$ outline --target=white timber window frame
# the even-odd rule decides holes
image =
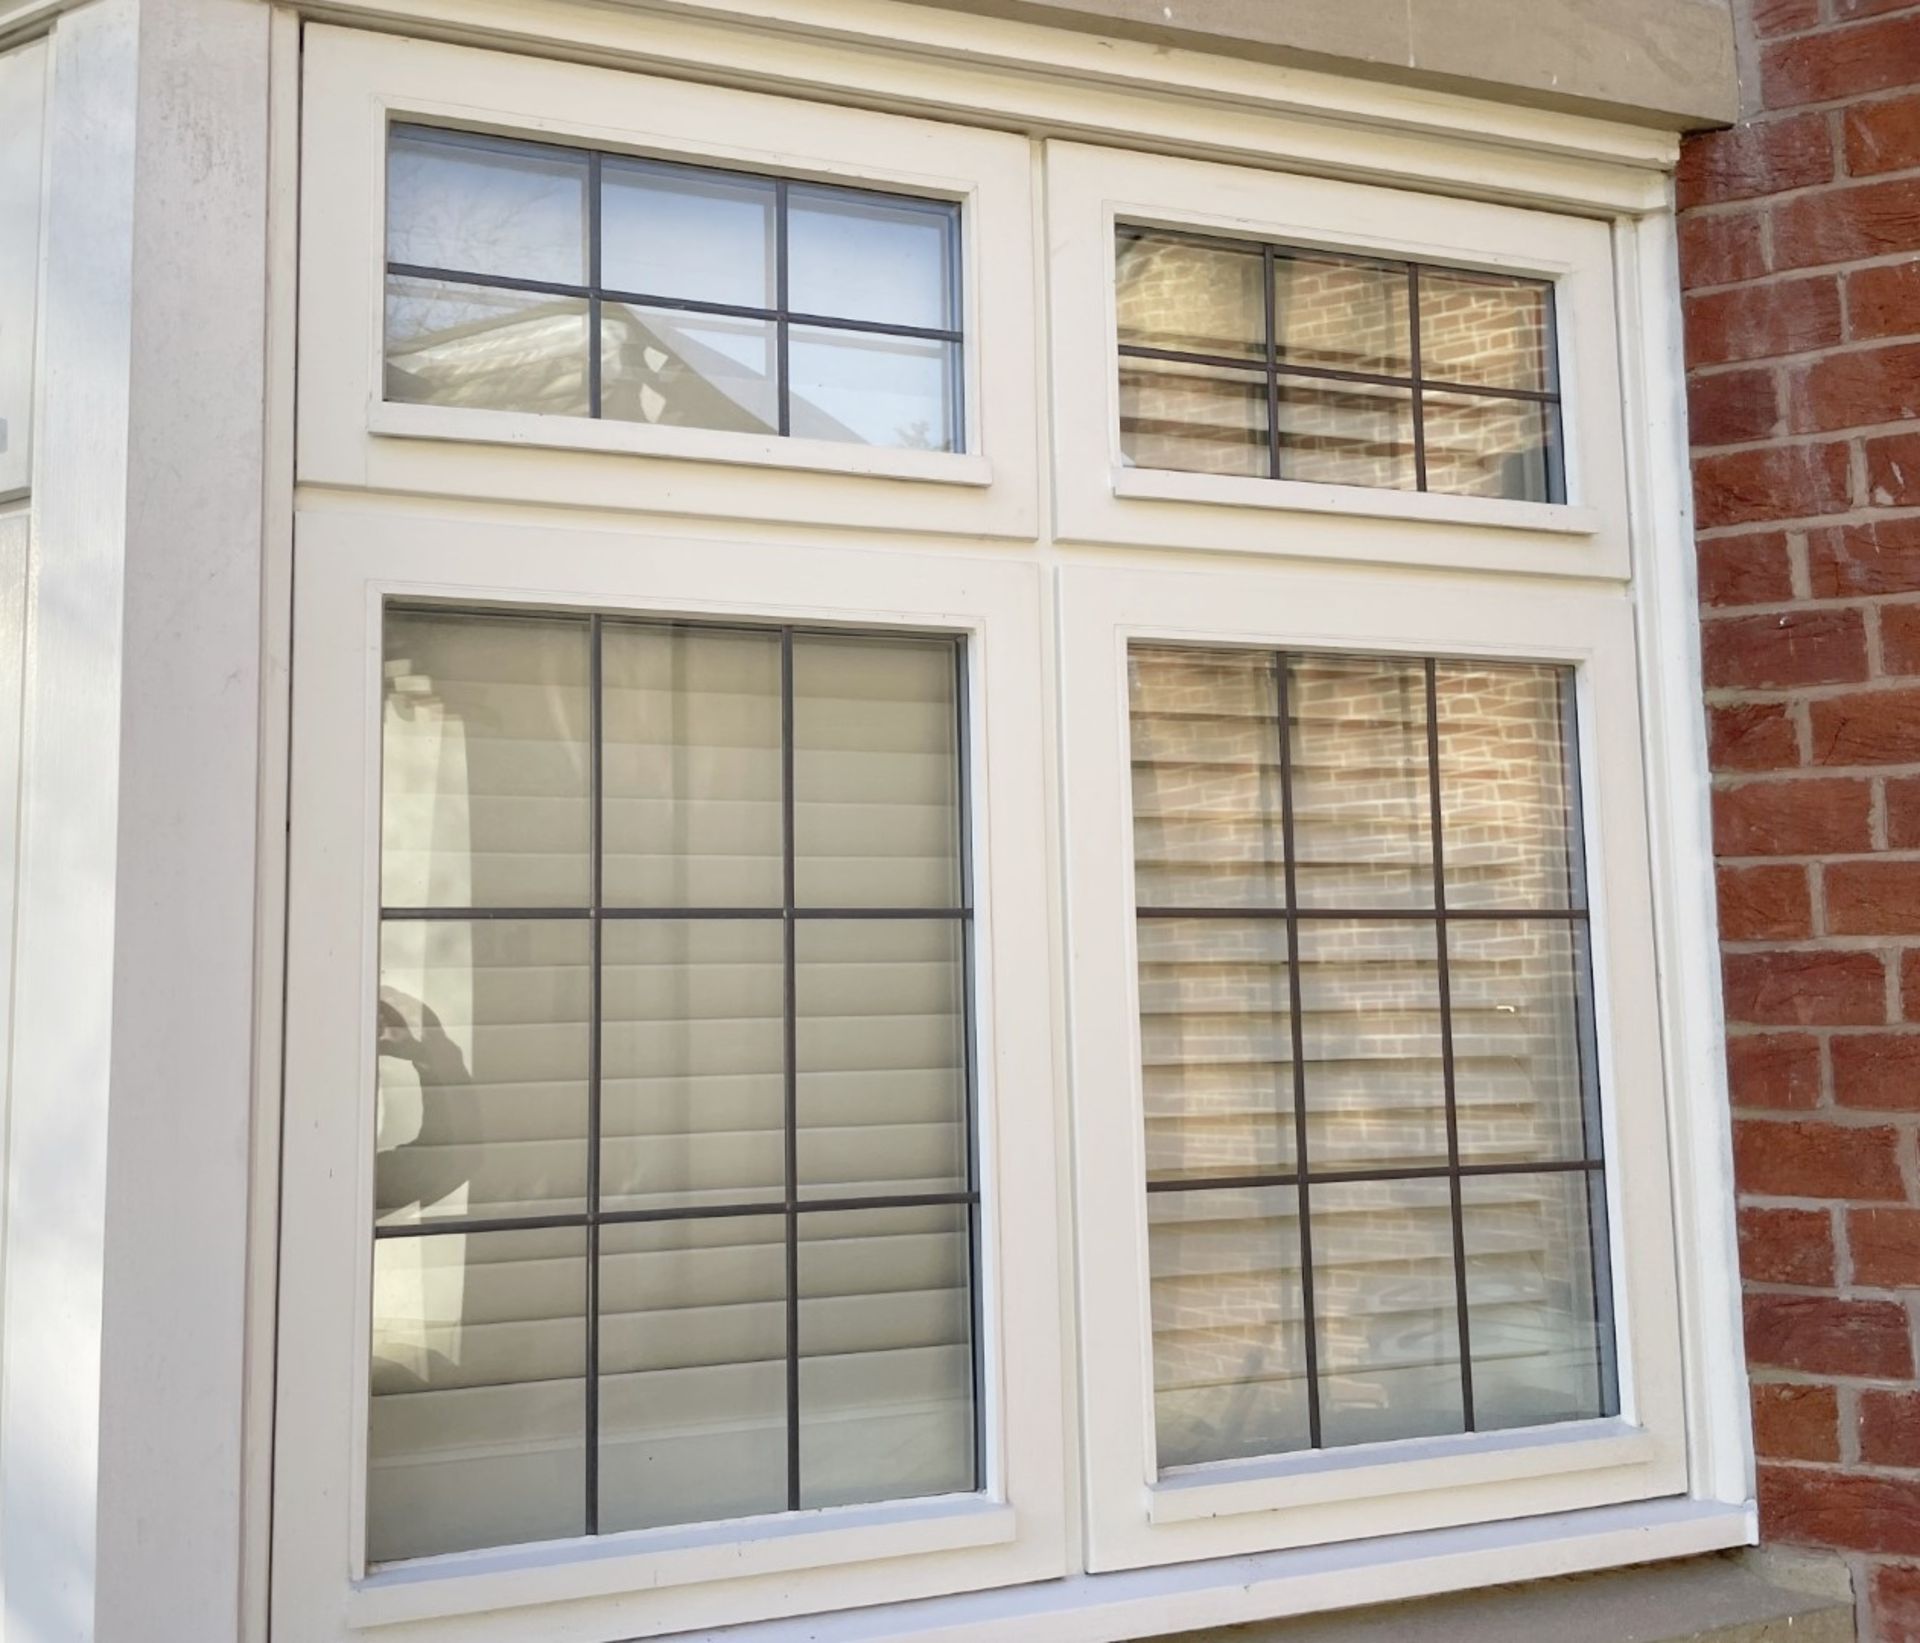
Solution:
[[[1732,1244],[1693,606],[1670,195],[1671,138],[1622,127],[875,0],[696,0],[671,14],[458,0],[343,0],[328,15],[391,33],[311,23],[279,63],[287,98],[277,174],[299,181],[299,242],[283,223],[275,416],[287,435],[300,576],[280,659],[300,658],[291,740],[285,1104],[279,1198],[273,1636],[286,1642],[589,1643],[732,1625],[746,1643],[790,1643],[831,1613],[850,1639],[1101,1640],[1310,1612],[1742,1544],[1755,1534]],[[959,1509],[916,1502],[461,1554],[368,1575],[355,1569],[365,1385],[372,972],[376,915],[379,603],[384,596],[936,630],[968,636],[981,955],[982,1235],[988,1489]],[[1607,1139],[1623,1414],[1553,1435],[1502,1433],[1279,1458],[1166,1489],[1154,1481],[1140,1266],[1141,1177],[1124,766],[1127,638],[1557,661],[1577,669],[1602,1030],[1612,1028]],[[395,119],[959,199],[964,217],[966,454],[895,452],[382,403],[380,390],[385,132]],[[1569,501],[1541,504],[1125,470],[1118,460],[1113,224],[1145,223],[1547,278],[1556,282]],[[274,943],[263,943],[262,999],[280,995]],[[1079,1284],[1051,1260],[1070,1221]],[[1615,1100],[1632,1068],[1653,1082],[1624,1106]],[[280,1030],[263,1015],[263,1067]]]

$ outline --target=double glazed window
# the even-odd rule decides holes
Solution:
[[[381,943],[367,1554],[373,1562],[525,1541],[975,1490],[978,1486],[968,883],[961,744],[962,650],[955,638],[395,606],[386,616]]]
[[[1548,502],[1564,501],[1551,285],[1542,281],[1122,226],[1115,242],[1122,452],[1137,467]]]
[[[958,205],[947,202],[414,126],[395,126],[389,141],[384,395],[390,401],[540,413],[934,451],[963,448]]]

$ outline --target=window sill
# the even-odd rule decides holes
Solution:
[[[1121,499],[1205,504],[1280,512],[1312,513],[1355,518],[1438,523],[1578,537],[1594,537],[1603,528],[1598,510],[1580,506],[1389,490],[1248,477],[1116,467],[1112,476],[1112,493]]]
[[[993,466],[985,456],[949,452],[864,446],[827,441],[521,412],[377,401],[368,407],[368,430],[376,436],[457,443],[628,455],[984,488],[994,483]]]
[[[422,1559],[379,1569],[353,1584],[347,1602],[348,1624],[363,1628],[675,1586],[1010,1543],[1015,1539],[1016,1514],[1012,1506],[975,1495],[813,1511],[768,1518],[659,1529]]]
[[[1221,1463],[1170,1472],[1148,1491],[1148,1518],[1156,1526],[1258,1511],[1297,1508],[1642,1464],[1654,1459],[1658,1446],[1652,1434],[1614,1419],[1557,1427],[1438,1437],[1319,1452],[1278,1460]]]

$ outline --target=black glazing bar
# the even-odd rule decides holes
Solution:
[[[591,904],[594,915],[590,923],[590,974],[586,1191],[589,1220],[586,1230],[587,1245],[585,1407],[585,1534],[598,1534],[599,1513],[600,1345],[600,1226],[602,1118],[603,926],[598,914],[603,899],[604,789],[603,657],[600,618],[589,619],[590,692],[589,697],[589,847]]]
[[[491,921],[514,920],[539,921],[564,920],[586,920],[594,917],[591,907],[546,908],[542,907],[399,907],[381,907],[380,918],[384,921]]]
[[[592,292],[589,298],[588,325],[588,363],[589,413],[590,418],[601,418],[603,413],[602,398],[602,175],[601,156],[596,150],[588,153],[588,243],[589,279]]]
[[[1279,376],[1407,389],[1418,387],[1431,391],[1509,401],[1520,401],[1558,406],[1562,397],[1554,391],[1458,382],[1448,380],[1356,371],[1296,363],[1276,363],[1273,368]],[[1125,343],[1118,345],[1118,354],[1127,357],[1201,366],[1237,372],[1250,377],[1264,367],[1259,359],[1161,348],[1149,345]]]
[[[1543,287],[1544,329],[1543,359],[1553,393],[1551,404],[1542,406],[1543,436],[1547,444],[1547,496],[1551,503],[1566,503],[1567,489],[1562,415],[1558,390],[1562,377],[1558,358],[1559,334],[1557,323],[1557,289],[1551,281]]]
[[[972,917],[967,907],[903,908],[890,907],[796,908],[791,910],[775,907],[604,907],[538,908],[382,907],[380,917],[385,921],[581,920],[595,918],[615,921],[780,920],[790,916],[799,920],[942,920],[965,921]]]
[[[963,1109],[967,1196],[967,1240],[970,1330],[969,1359],[972,1406],[973,1461],[972,1488],[985,1488],[985,1439],[981,1355],[983,1327],[980,1267],[979,1165],[978,1160],[974,964],[974,927],[969,919],[960,925],[962,1007]],[[967,641],[953,640],[955,705],[954,714],[955,825],[959,867],[958,899],[965,910],[973,904],[972,816],[969,679]]]
[[[545,281],[464,271],[429,265],[389,262],[386,269],[389,276],[518,292],[533,295],[545,295],[587,300],[593,293],[589,284]]]
[[[1417,265],[1409,264],[1407,270],[1409,329],[1409,359],[1412,377],[1411,399],[1412,431],[1417,491],[1425,492],[1428,488],[1428,480],[1422,385],[1420,286]]]
[[[1263,291],[1267,426],[1267,449],[1270,477],[1276,480],[1283,478],[1279,406],[1277,312],[1277,274],[1274,247],[1263,246]]]
[[[1457,1170],[1449,1165],[1409,1166],[1404,1168],[1309,1172],[1305,1178],[1309,1185],[1351,1185],[1446,1178],[1450,1176],[1485,1177],[1565,1173],[1592,1173],[1604,1169],[1603,1159],[1593,1158],[1576,1160],[1524,1161],[1493,1164],[1462,1164]],[[1255,1172],[1228,1176],[1167,1178],[1148,1181],[1147,1190],[1152,1193],[1257,1189],[1297,1186],[1302,1178],[1295,1172]]]
[[[963,1206],[979,1203],[977,1191],[804,1199],[790,1202],[784,1199],[708,1205],[680,1205],[628,1210],[603,1210],[595,1214],[576,1212],[542,1216],[512,1216],[485,1218],[449,1217],[416,1222],[376,1225],[375,1236],[379,1239],[419,1238],[439,1234],[481,1234],[491,1232],[579,1229],[587,1227],[744,1217]],[[1543,1169],[1565,1166],[1538,1166]]]
[[[967,419],[968,409],[965,361],[960,330],[954,330],[944,337],[952,345],[945,354],[949,373],[949,392],[951,425],[949,445],[957,453],[968,449]],[[951,322],[961,318],[964,286],[964,248],[962,236],[968,229],[968,221],[956,204],[949,211],[947,237],[947,305],[944,317]]]
[[[1252,905],[1193,906],[1154,905],[1137,907],[1139,917],[1190,919],[1219,918],[1238,920],[1298,918],[1304,920],[1334,920],[1342,922],[1432,922],[1436,916],[1445,922],[1500,921],[1538,921],[1585,922],[1589,916],[1587,908],[1453,908],[1437,910],[1418,907],[1312,908],[1292,909]]]
[[[1305,1366],[1307,1385],[1310,1447],[1321,1447],[1322,1424],[1308,1162],[1308,1129],[1299,927],[1295,913],[1299,900],[1297,884],[1289,662],[1285,653],[1273,654],[1275,672],[1284,885],[1285,889],[1290,1048],[1292,1058],[1295,1148]]]
[[[788,1510],[799,1510],[801,1500],[800,1456],[798,1235],[797,1082],[797,924],[792,915],[796,899],[795,759],[794,651],[792,630],[781,631],[781,711],[783,894],[786,916],[783,922],[783,1099],[785,1219],[785,1367]],[[780,242],[780,299],[784,307],[786,288],[785,255],[786,188],[782,183],[777,187]],[[781,432],[786,433],[785,328],[781,327]]]
[[[1434,924],[1437,961],[1436,969],[1439,1006],[1450,1212],[1464,1426],[1467,1432],[1476,1430],[1462,1193],[1455,1053],[1453,1033],[1448,929],[1443,917]],[[1439,728],[1436,661],[1428,657],[1424,664],[1426,733],[1434,907],[1439,915],[1446,912]]]
[[[789,299],[789,187],[784,178],[775,181],[775,243],[776,305],[778,312],[775,322],[777,396],[777,433],[783,437],[791,434],[790,378],[790,321],[787,315]],[[790,1471],[797,1477],[797,1429],[790,1433],[790,1444],[794,1458]],[[791,632],[783,633],[784,652],[790,658]],[[797,1485],[790,1477],[790,1493],[797,1493]],[[790,890],[787,899],[790,908],[793,900]],[[790,713],[791,697],[787,698]]]

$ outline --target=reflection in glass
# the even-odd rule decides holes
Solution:
[[[969,1214],[964,1205],[813,1213],[798,1220],[800,1505],[811,1508],[970,1491],[976,1488]]]
[[[789,309],[797,314],[925,329],[958,329],[957,293],[954,287],[959,209],[954,203],[794,183],[789,186]]]
[[[779,397],[775,327],[770,321],[605,303],[602,308],[602,416],[614,420],[764,434],[778,433]]]
[[[1429,491],[1541,502],[1557,501],[1553,426],[1557,416],[1553,408],[1532,400],[1512,400],[1479,395],[1450,394],[1429,387],[1422,396]]]
[[[784,1191],[784,938],[780,920],[646,920],[607,920],[602,933],[602,1207],[613,1211],[780,1200]]]
[[[1413,444],[1413,404],[1410,390],[1364,383],[1330,382],[1282,377],[1278,382],[1276,412],[1279,432],[1280,478],[1305,482],[1411,490],[1417,487],[1417,469]]]
[[[1304,1296],[1297,1194],[1291,1187],[1157,1193],[1148,1195],[1150,1283],[1158,1463],[1165,1468],[1301,1450],[1309,1443]]]
[[[1420,281],[1422,372],[1427,379],[1537,392],[1556,390],[1549,284],[1542,282],[1449,270],[1421,268]]]
[[[1121,450],[1125,463],[1136,467],[1263,478],[1269,476],[1268,403],[1264,376],[1208,365],[1122,356],[1119,381]]]
[[[1291,252],[1275,256],[1274,336],[1279,364],[1404,377],[1411,375],[1409,282],[1405,266]]]
[[[948,1193],[966,1190],[967,1160],[963,932],[958,919],[865,921],[806,920],[796,927],[798,1182],[802,1198]]]
[[[603,745],[603,896],[615,907],[778,907],[784,899],[782,792],[781,646],[777,633],[607,622],[602,629]]]
[[[382,898],[389,907],[562,907],[584,905],[589,892],[589,645],[585,619],[510,617],[397,608],[387,615],[383,687]]]
[[[786,1283],[785,1222],[779,1214],[611,1225],[601,1231],[600,1320],[600,1527],[604,1533],[780,1512],[787,1507]]]
[[[387,258],[391,262],[441,270],[555,284],[584,285],[587,274],[587,156],[583,151],[417,126],[394,126],[388,139]]]
[[[376,1218],[385,1223],[579,1213],[586,1207],[590,936],[584,920],[385,921],[381,933],[375,1195]]]
[[[588,412],[588,308],[583,299],[421,280],[389,275],[386,290],[385,396],[389,401],[575,416]]]
[[[608,155],[602,160],[601,281],[605,289],[635,295],[686,299],[743,307],[770,308],[775,305],[775,229],[776,187],[772,179]]]
[[[954,343],[865,332],[841,331],[796,325],[789,330],[790,432],[796,437],[897,448],[944,451],[959,449],[960,435],[955,420],[958,355]]]
[[[371,1402],[368,1431],[367,1557],[376,1563],[584,1533],[586,1232],[576,1228],[380,1239],[373,1249]]]
[[[1261,360],[1266,350],[1264,260],[1259,250],[1135,229],[1121,229],[1117,243],[1116,304],[1120,343],[1180,352]]]

